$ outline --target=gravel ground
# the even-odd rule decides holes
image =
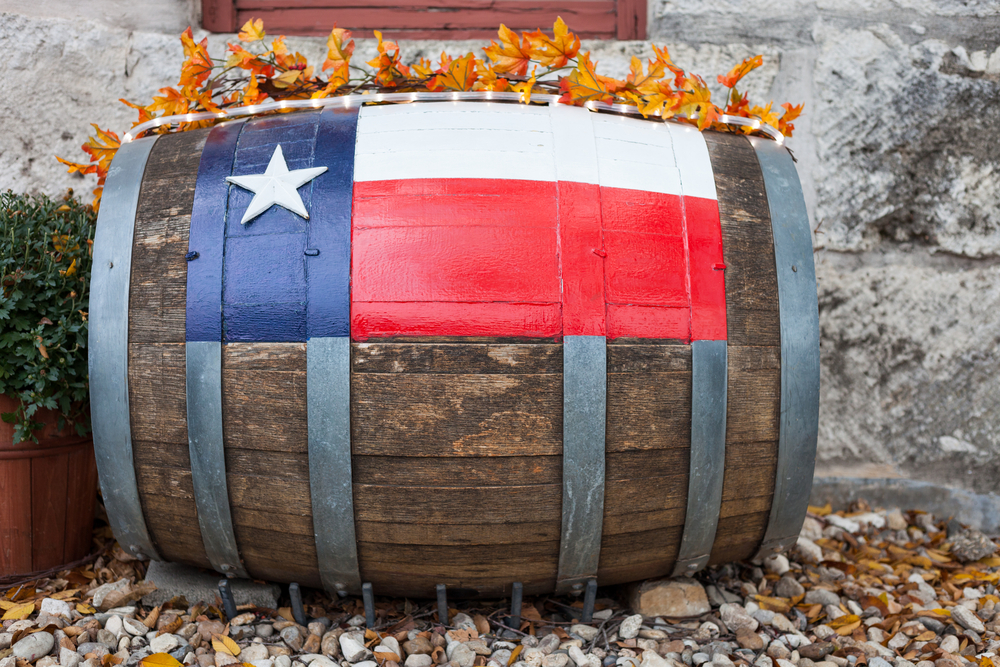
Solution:
[[[240,608],[237,616],[227,620],[218,601],[173,600],[151,610],[138,603],[150,586],[142,582],[145,567],[113,545],[92,563],[33,582],[13,586],[1,596],[0,667],[177,667],[181,664],[202,667],[400,667],[744,667],[967,667],[991,667],[1000,646],[997,585],[1000,569],[996,543],[981,534],[922,512],[873,511],[862,502],[847,513],[812,507],[794,552],[758,563],[742,562],[709,569],[692,580],[646,582],[628,609],[625,589],[602,589],[592,623],[580,623],[581,600],[544,597],[525,601],[520,626],[510,628],[506,601],[457,603],[443,626],[433,605],[396,599],[377,599],[377,626],[366,630],[360,599],[332,600],[317,592],[306,592],[306,611],[312,620],[305,626],[295,623],[290,609]],[[692,607],[704,612],[690,617]]]

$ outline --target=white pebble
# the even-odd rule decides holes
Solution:
[[[50,598],[47,598],[41,601],[40,613],[45,613],[70,619],[72,618],[72,608],[67,602]]]
[[[619,627],[618,634],[622,639],[631,639],[637,637],[642,621],[642,616],[639,614],[635,614],[624,619]]]
[[[790,568],[788,559],[783,554],[776,554],[765,559],[764,566],[767,571],[780,576],[788,572]]]

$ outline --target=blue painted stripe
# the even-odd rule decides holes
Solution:
[[[303,342],[312,337],[349,336],[351,215],[357,110],[331,110],[253,119],[243,123],[221,125],[212,130],[202,155],[192,216],[190,250],[200,253],[197,259],[189,262],[187,340],[235,342]],[[329,170],[297,190],[310,214],[309,221],[275,205],[244,226],[240,221],[254,193],[226,182],[225,177],[263,173],[279,143],[290,170],[326,165]]]
[[[229,191],[223,297],[224,340],[228,342],[304,342],[306,338],[306,300],[305,251],[310,222],[279,206],[272,207],[245,225],[241,224],[242,216],[255,195],[250,191],[234,185]],[[247,122],[235,152],[232,174],[238,176],[263,173],[279,143],[289,170],[313,167],[319,111],[253,119]],[[312,182],[297,190],[308,212],[312,210]]]
[[[231,174],[236,145],[244,123],[238,121],[218,125],[211,130],[201,156],[190,226],[189,251],[198,253],[197,258],[187,263],[186,341],[222,341],[222,276],[225,239],[225,226],[228,185],[224,179]]]
[[[350,335],[350,276],[352,204],[355,151],[358,117],[358,109],[328,109],[321,113],[317,136],[314,165],[328,167],[328,171],[313,181],[311,220],[308,235],[308,247],[319,252],[306,257],[307,294],[306,337],[341,337]]]

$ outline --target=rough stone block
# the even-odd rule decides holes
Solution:
[[[176,596],[184,596],[191,605],[199,601],[213,604],[218,594],[218,584],[222,577],[217,574],[180,564],[153,561],[149,565],[145,581],[156,584],[157,590],[142,598],[142,603],[148,606],[160,605]],[[281,590],[277,584],[263,584],[244,579],[230,579],[230,587],[237,605],[252,604],[262,607],[276,608]]]
[[[711,608],[705,590],[700,583],[691,578],[668,579],[650,580],[629,587],[629,605],[634,612],[649,617],[659,616],[672,617],[695,616],[709,612]]]

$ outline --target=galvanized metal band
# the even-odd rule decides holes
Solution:
[[[727,405],[727,341],[698,340],[692,342],[692,418],[688,492],[685,521],[680,548],[672,576],[688,576],[704,568],[708,563],[715,537],[721,508],[724,472]]]
[[[561,537],[556,589],[558,593],[582,592],[586,583],[597,576],[603,524],[605,481],[605,447],[607,392],[607,350],[605,336],[565,336],[563,343],[563,379],[564,401],[563,426],[563,487]]]
[[[362,588],[356,545],[351,458],[350,409],[350,337],[314,337],[307,342],[307,390],[308,446],[313,524],[321,581],[328,593],[360,593]]]
[[[133,461],[128,386],[128,344],[129,294],[135,221],[141,184],[147,160],[156,138],[152,137],[121,145],[110,166],[104,189],[95,235],[89,314],[89,382],[94,446],[103,497],[113,532],[120,545],[133,554],[159,560],[144,519]]]
[[[811,232],[801,187],[792,158],[787,149],[771,140],[751,138],[762,171],[770,212],[776,262],[780,318],[781,356],[780,429],[774,492],[768,525],[758,555],[762,557],[784,550],[795,543],[805,517],[813,477],[818,427],[820,365],[818,304]]]
[[[222,415],[222,343],[217,341],[187,341],[186,346],[186,388],[188,437],[193,487],[200,529],[207,557],[213,568],[221,574],[248,577],[240,558],[233,527],[227,487]]]

